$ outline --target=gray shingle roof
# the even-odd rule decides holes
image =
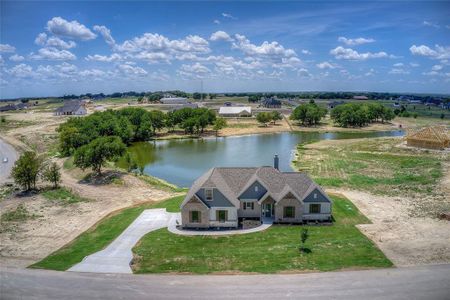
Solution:
[[[66,101],[63,106],[56,109],[56,112],[59,113],[63,113],[74,112],[78,110],[82,104],[80,101],[77,101],[74,100],[70,101]]]
[[[239,206],[239,196],[252,184],[256,181],[260,182],[268,191],[272,198],[277,201],[284,197],[289,192],[291,192],[302,200],[311,192],[316,188],[323,192],[322,190],[307,174],[298,172],[282,172],[272,167],[221,167],[217,168],[212,168],[196,180],[187,194],[182,206],[193,197],[198,190],[202,188],[218,188],[235,206]]]

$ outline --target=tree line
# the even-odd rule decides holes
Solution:
[[[158,110],[148,111],[142,108],[130,107],[115,111],[111,110],[96,113],[82,118],[71,118],[58,127],[60,152],[64,156],[74,155],[74,164],[82,169],[91,168],[97,173],[101,173],[101,169],[107,162],[116,160],[126,153],[126,145],[133,142],[146,141],[155,136],[157,132],[165,128],[172,132],[177,127],[183,129],[186,134],[203,133],[207,126],[213,125],[216,132],[227,125],[221,118],[216,118],[215,112],[206,108],[184,108],[166,113]]]
[[[395,115],[392,109],[377,103],[346,103],[338,106],[332,109],[330,117],[338,126],[343,127],[360,127],[368,125],[370,123],[381,121],[381,122],[388,121],[392,120],[395,116]]]

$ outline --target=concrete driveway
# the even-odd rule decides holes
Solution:
[[[167,227],[171,218],[176,214],[169,213],[164,209],[152,209],[150,210],[146,210],[118,237],[106,248],[103,250],[95,253],[86,257],[79,263],[70,268],[68,271],[104,273],[133,273],[130,267],[130,263],[132,259],[132,248],[146,233],[162,228]]]

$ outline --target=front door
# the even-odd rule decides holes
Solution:
[[[271,218],[273,214],[273,204],[264,204],[263,209],[263,216],[266,217]]]

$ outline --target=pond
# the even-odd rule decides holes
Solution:
[[[335,139],[363,138],[391,136],[403,136],[403,131],[387,131],[385,132],[370,132],[350,133],[346,132],[332,133],[302,132],[289,132],[281,133],[199,139],[188,139],[142,142],[133,144],[129,148],[131,155],[136,161],[139,167],[146,174],[161,178],[180,187],[189,187],[195,179],[212,167],[227,167],[246,166],[250,167],[267,166],[273,166],[273,155],[278,153],[280,160],[280,171],[292,171],[291,164],[297,144],[312,141]],[[119,160],[119,166],[124,166],[124,162]]]

